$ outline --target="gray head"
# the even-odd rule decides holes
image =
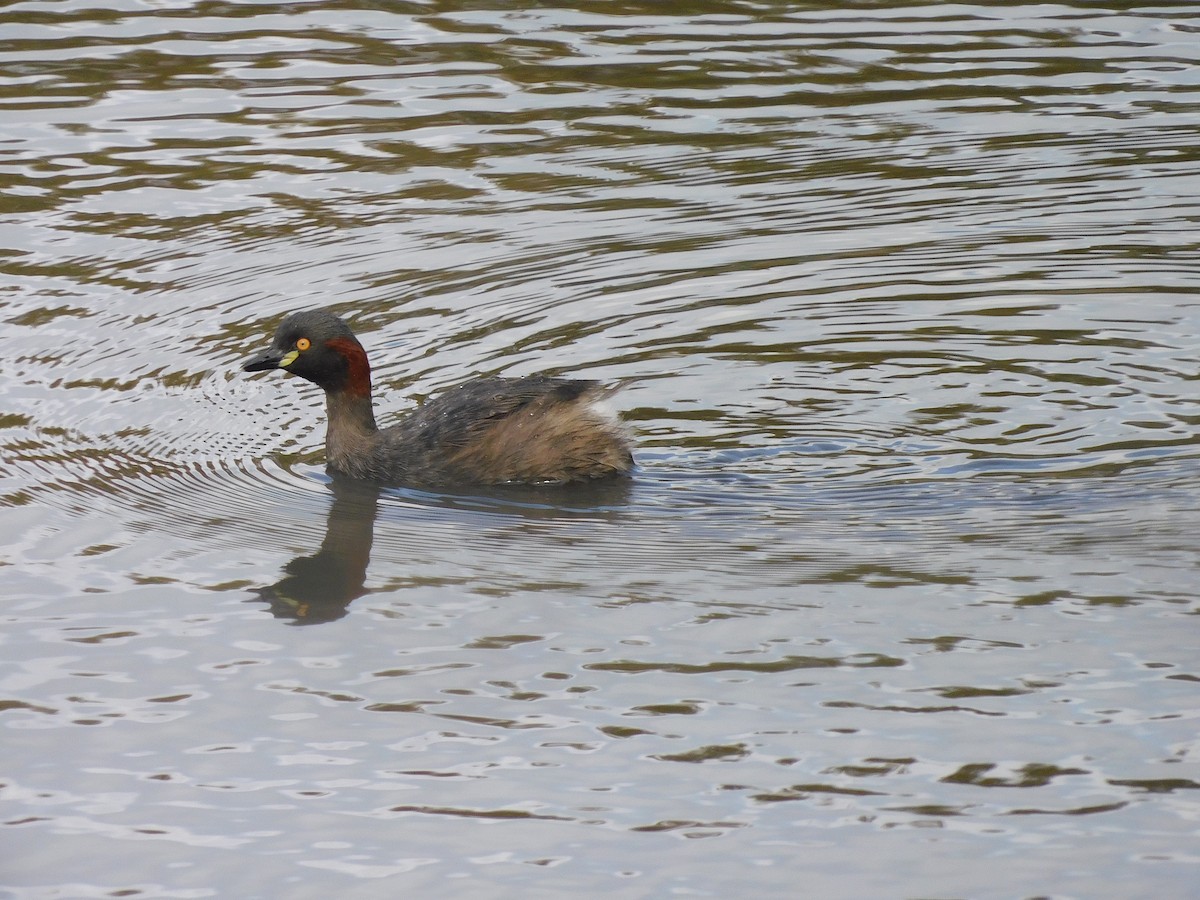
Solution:
[[[347,392],[360,395],[370,395],[370,367],[364,350],[346,322],[324,308],[291,313],[278,327],[269,348],[243,365],[243,371],[254,372],[280,368],[313,382],[330,393]]]

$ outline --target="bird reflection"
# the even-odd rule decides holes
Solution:
[[[333,501],[328,514],[326,533],[319,550],[314,555],[297,557],[284,567],[285,576],[273,585],[255,590],[261,600],[267,603],[273,616],[301,625],[332,622],[345,616],[351,602],[366,593],[365,579],[370,557],[380,489],[371,485],[335,479],[331,485]]]
[[[344,618],[352,601],[368,592],[365,586],[380,498],[387,489],[354,480],[335,478],[329,485],[334,499],[329,509],[325,536],[317,553],[297,557],[284,566],[284,576],[273,585],[255,589],[255,602],[266,602],[273,617],[298,625],[322,624]],[[540,519],[559,520],[575,517],[618,519],[627,505],[632,485],[630,479],[612,479],[566,485],[505,485],[464,493],[422,494],[424,501],[469,516],[485,510],[492,514],[502,511],[523,522]]]

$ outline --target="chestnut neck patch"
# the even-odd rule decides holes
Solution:
[[[345,391],[351,395],[366,397],[371,394],[371,387],[370,366],[365,352],[357,341],[347,338],[340,337],[330,339],[326,342],[326,346],[336,351],[345,358],[348,364],[345,387]]]

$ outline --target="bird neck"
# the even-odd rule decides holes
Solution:
[[[326,455],[328,464],[332,469],[354,475],[365,464],[377,441],[379,432],[374,418],[371,393],[354,393],[344,391],[326,392],[327,422]]]

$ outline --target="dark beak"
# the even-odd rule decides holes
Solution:
[[[278,368],[283,355],[272,349],[270,349],[254,357],[242,365],[243,371],[250,372],[266,371]]]

